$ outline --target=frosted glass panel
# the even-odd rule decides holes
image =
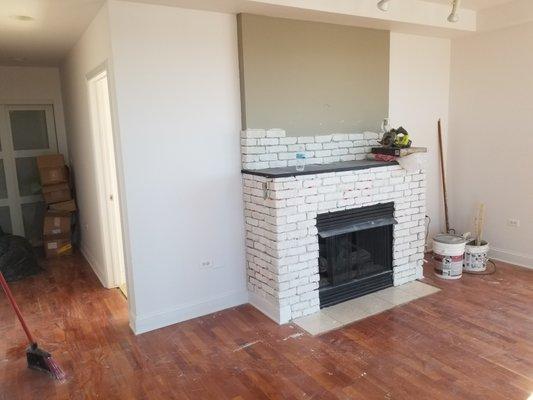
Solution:
[[[0,226],[3,232],[8,233],[12,233],[12,225],[11,220],[10,211],[8,206],[4,206],[0,207]]]
[[[37,165],[35,157],[25,157],[21,158],[16,158],[16,169],[18,181],[20,195],[23,196],[37,195],[41,193],[40,179],[39,177]]]
[[[24,229],[25,233],[25,237],[34,245],[38,245],[42,240],[42,232],[44,215],[46,206],[44,202],[37,202],[35,203],[29,203],[21,205]]]
[[[9,112],[14,149],[19,150],[49,149],[48,131],[46,120],[46,112],[43,110],[12,110]]]
[[[6,199],[8,196],[7,188],[6,183],[6,176],[4,167],[4,163],[2,159],[0,159],[0,199]]]

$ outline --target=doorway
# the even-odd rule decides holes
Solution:
[[[115,147],[113,133],[112,113],[110,103],[108,77],[107,70],[104,69],[88,77],[88,89],[93,145],[93,155],[95,159],[97,182],[97,192],[100,216],[105,263],[105,268],[109,287],[118,287],[127,298],[127,292],[122,233],[120,202],[118,190],[117,172],[115,156]]]
[[[34,247],[42,244],[42,231],[44,214],[46,207],[43,201],[40,182],[36,160],[37,156],[57,153],[58,148],[53,105],[49,104],[0,104],[0,226],[4,232],[26,237]]]

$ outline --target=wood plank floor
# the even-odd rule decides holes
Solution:
[[[278,326],[249,305],[242,306],[135,337],[128,329],[126,303],[119,291],[103,289],[81,256],[76,255],[46,265],[48,272],[12,285],[13,291],[43,347],[51,351],[69,375],[68,382],[60,384],[39,373],[25,369],[24,338],[11,312],[4,296],[0,295],[0,399],[186,399],[190,400],[261,399],[508,399],[526,400],[533,392],[533,271],[500,263],[496,274],[489,276],[466,276],[460,281],[442,281],[432,277],[430,266],[426,269],[426,282],[440,287],[442,291],[318,337],[311,337],[294,325]]]

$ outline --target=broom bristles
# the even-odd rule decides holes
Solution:
[[[45,362],[48,367],[49,371],[53,378],[54,378],[59,381],[65,381],[66,377],[65,373],[53,358],[52,356],[48,356],[50,357],[45,357]]]
[[[50,353],[44,350],[40,349],[36,343],[32,343],[28,348],[26,352],[27,356],[28,367],[48,374],[55,379],[59,381],[63,381],[66,379],[66,375],[61,368],[53,358]]]

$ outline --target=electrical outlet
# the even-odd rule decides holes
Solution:
[[[516,228],[520,227],[520,221],[517,219],[508,219],[507,224],[510,227]]]
[[[215,263],[213,260],[204,260],[200,262],[200,268],[203,269],[218,269],[223,267],[223,265]]]
[[[200,263],[200,268],[205,269],[210,269],[214,268],[214,262],[211,260],[205,260]]]

